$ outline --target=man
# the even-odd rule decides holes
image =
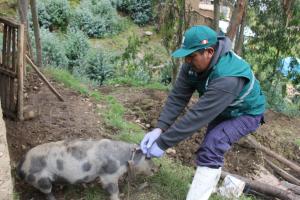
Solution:
[[[146,134],[141,143],[141,147],[144,153],[149,157],[161,157],[165,150],[175,145],[181,141],[189,137],[198,130],[207,124],[208,126],[203,142],[197,152],[196,159],[197,168],[190,188],[187,196],[187,200],[207,200],[219,180],[224,160],[224,155],[230,148],[232,144],[236,142],[242,137],[250,133],[255,131],[263,120],[263,114],[265,110],[265,98],[255,77],[248,63],[231,51],[231,42],[226,36],[217,36],[216,32],[206,26],[194,26],[186,31],[181,48],[172,53],[172,57],[184,57],[186,62],[182,66],[174,87],[169,95],[167,100],[158,120],[157,128]],[[185,115],[177,121],[176,120],[188,103],[195,89],[202,96]]]

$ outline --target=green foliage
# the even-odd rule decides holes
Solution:
[[[165,85],[169,85],[171,83],[172,79],[172,67],[173,67],[172,63],[167,62],[164,66],[161,71],[161,82]]]
[[[300,138],[299,138],[295,140],[296,146],[297,144],[300,148]]]
[[[102,0],[98,1],[92,0],[83,0],[80,4],[75,10],[72,14],[71,19],[70,26],[76,29],[82,30],[84,32],[90,37],[94,37],[99,38],[115,34],[121,31],[122,26],[121,25],[121,20],[117,13],[116,8],[113,7],[112,3],[108,0]]]
[[[194,171],[191,167],[182,166],[180,163],[171,160],[167,158],[163,158],[156,161],[162,166],[157,174],[152,177],[149,178],[151,182],[151,187],[154,187],[156,191],[158,191],[164,199],[169,200],[181,200],[186,198],[186,196],[188,189],[190,183],[191,183]]]
[[[277,110],[294,115],[294,110],[298,105],[293,105],[287,101],[283,100],[285,97],[285,91],[281,89],[286,85],[288,79],[284,79],[277,71],[280,66],[280,61],[285,58],[290,57],[296,58],[300,56],[300,46],[299,48],[300,36],[298,30],[294,28],[296,24],[299,24],[299,12],[295,12],[299,7],[300,0],[296,0],[289,13],[284,8],[281,1],[272,0],[268,1],[250,0],[249,3],[248,12],[249,16],[248,23],[255,36],[248,39],[247,45],[245,47],[245,59],[251,63],[258,79],[260,80],[263,88],[267,93],[269,106]]]
[[[150,54],[143,55],[137,56],[140,48],[146,41],[144,41],[135,35],[131,35],[128,39],[128,45],[125,50],[125,51],[121,57],[121,62],[119,68],[119,74],[123,76],[124,78],[124,75],[146,83],[148,83],[151,79],[151,71],[149,67],[149,63],[153,60]]]
[[[40,32],[41,32],[42,53],[42,58],[43,66],[68,67],[68,60],[66,56],[65,55],[65,49],[63,44],[56,33],[52,33],[47,30],[48,29],[41,28]],[[33,37],[33,33],[31,31],[31,41],[34,41],[32,37]]]
[[[88,77],[89,78],[99,83],[99,85],[102,85],[104,81],[113,76],[114,70],[114,65],[113,65],[110,57],[101,50],[94,50],[89,52],[84,65],[86,69],[86,73]]]
[[[152,4],[151,0],[120,0],[122,1],[118,3],[118,9],[127,13],[128,13],[135,23],[141,26],[145,25],[152,21],[153,19],[153,15]]]
[[[66,56],[68,59],[68,70],[71,72],[73,72],[73,68],[79,66],[83,63],[83,60],[87,53],[89,49],[89,45],[87,36],[81,31],[77,30],[77,31],[69,29],[67,34],[66,37],[65,46]]]
[[[83,84],[81,83],[79,79],[75,77],[68,71],[64,69],[52,68],[47,68],[46,71],[49,74],[56,80],[62,83],[67,87],[72,89],[78,92],[83,95],[88,96],[89,96],[89,91],[87,87]]]
[[[68,24],[70,13],[70,6],[68,0],[39,0],[41,1],[37,1],[37,5],[39,20],[40,25],[44,27],[45,28],[49,28],[51,31],[57,29],[66,30],[66,28]]]

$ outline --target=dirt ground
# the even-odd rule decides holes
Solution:
[[[66,102],[60,102],[38,78],[35,74],[29,74],[27,78],[25,89],[26,93],[25,104],[28,110],[34,110],[36,115],[33,119],[22,122],[16,122],[6,118],[7,134],[13,168],[15,167],[17,162],[24,153],[31,148],[39,144],[54,141],[70,138],[92,138],[97,139],[109,136],[114,130],[108,130],[100,116],[95,112],[97,105],[86,97],[79,95],[78,93],[65,88],[61,85],[52,81],[57,90],[64,96]],[[122,103],[127,110],[125,116],[126,120],[139,124],[146,131],[154,127],[160,111],[167,96],[166,92],[148,89],[143,89],[121,86],[115,87],[99,87],[100,93],[112,95]],[[255,136],[261,143],[275,151],[300,164],[300,149],[294,143],[295,139],[300,137],[300,119],[290,118],[281,114],[269,110],[266,114],[266,121],[268,122],[259,129]],[[231,150],[227,153],[225,160],[225,169],[230,172],[250,177],[258,173],[260,167],[263,163],[262,155],[254,150],[239,144],[235,144]],[[185,165],[194,166],[194,153],[200,145],[205,131],[205,127],[197,134],[177,146],[167,155],[181,161]],[[15,187],[20,196],[20,200],[37,199],[44,199],[34,189],[16,179]],[[59,188],[55,188],[56,195],[65,192]]]

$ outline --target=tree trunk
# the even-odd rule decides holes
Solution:
[[[288,27],[289,22],[292,16],[292,12],[291,11],[294,4],[295,0],[282,0],[282,3],[286,19],[286,23],[285,26]]]
[[[288,181],[293,184],[298,185],[300,188],[300,180],[295,177],[279,167],[270,160],[266,158],[265,159],[265,160],[268,164],[274,171],[276,173],[282,177],[283,179]]]
[[[244,9],[244,10],[241,23],[239,30],[238,37],[236,38],[235,45],[235,52],[240,56],[242,56],[242,51],[244,40],[244,30],[246,23],[246,19],[247,9]],[[246,8],[247,6],[247,1],[245,7]]]
[[[30,0],[30,3],[32,16],[34,31],[35,38],[36,50],[37,55],[36,56],[36,62],[38,67],[42,67],[42,51],[40,37],[40,31],[38,19],[37,9],[36,4],[36,0]]]
[[[271,157],[276,159],[287,166],[295,171],[299,176],[300,174],[300,166],[292,162],[275,152],[265,147],[258,142],[257,142],[253,136],[250,135],[246,137],[246,140],[250,145],[251,146],[259,150],[260,150]]]
[[[213,27],[215,30],[215,31],[219,32],[219,28],[220,12],[220,1],[218,0],[214,0],[214,20]]]
[[[25,37],[24,40],[24,55],[28,49],[28,51],[29,55],[33,56],[32,52],[32,48],[30,42],[29,30],[27,17],[28,11],[28,0],[18,0],[18,8],[20,20],[21,23],[24,24]],[[24,76],[26,73],[26,69],[24,66]],[[25,62],[25,57],[24,59],[24,64]]]
[[[233,41],[234,38],[236,34],[238,27],[241,23],[244,11],[246,8],[246,4],[247,0],[237,0],[235,7],[232,14],[229,26],[227,32],[227,36]]]
[[[260,193],[265,194],[269,196],[275,197],[284,200],[297,200],[298,198],[298,196],[293,193],[289,192],[291,191],[286,191],[271,185],[257,181],[255,181],[248,179],[244,177],[233,174],[227,173],[229,172],[222,171],[222,175],[221,175],[223,178],[229,175],[233,176],[243,181],[252,189]]]

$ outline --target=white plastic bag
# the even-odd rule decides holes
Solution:
[[[245,186],[245,182],[242,181],[230,175],[227,175],[224,180],[223,183],[223,185],[219,188],[219,192],[221,196],[223,196],[227,198],[234,199],[240,197],[243,191]]]

